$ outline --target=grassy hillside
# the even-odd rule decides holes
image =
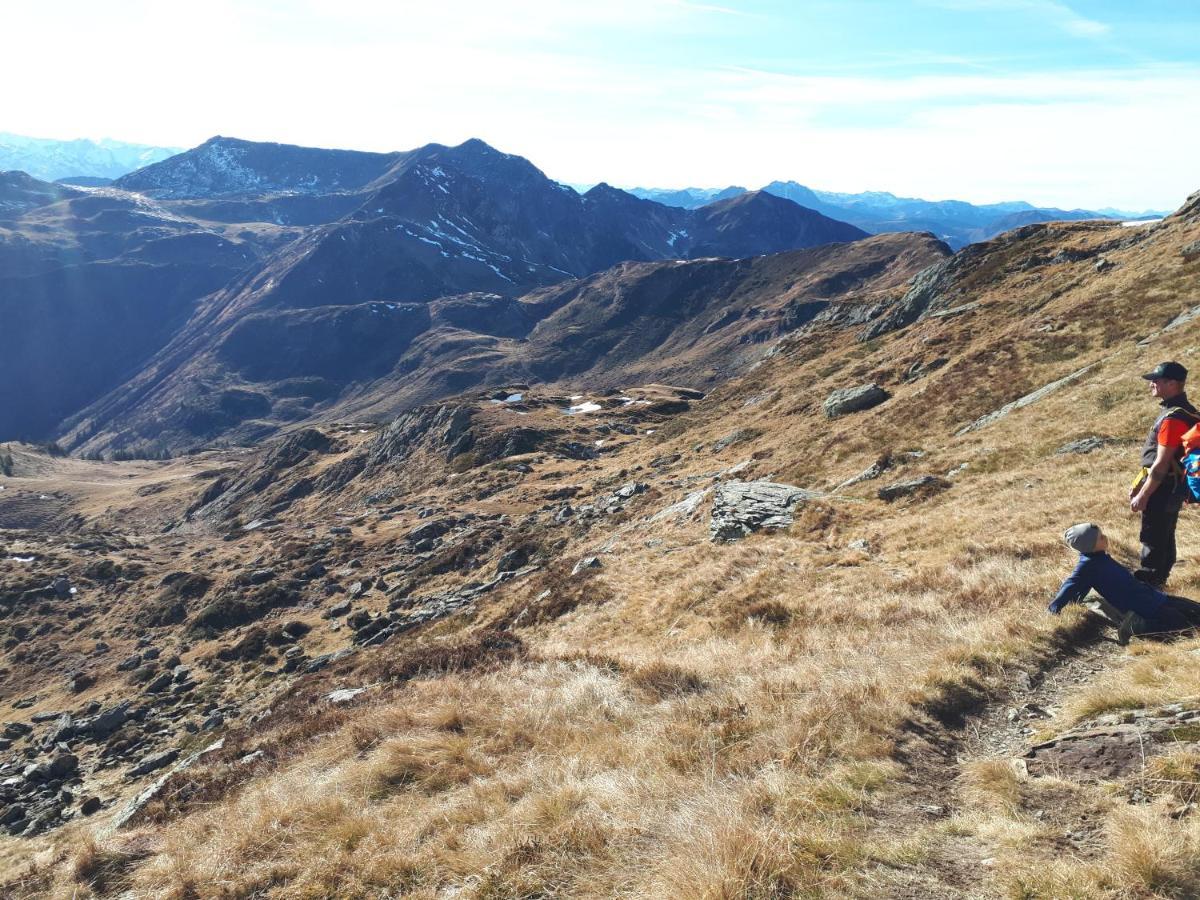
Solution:
[[[211,575],[214,595],[252,569],[301,570],[314,543],[331,541],[324,563],[343,589],[365,573],[384,580],[354,596],[354,610],[405,615],[489,580],[502,554],[520,549],[536,567],[375,647],[363,647],[312,674],[286,671],[283,648],[246,649],[254,630],[301,620],[305,659],[346,646],[349,628],[326,614],[344,595],[297,587],[302,600],[216,632],[199,628],[195,605],[176,624],[139,628],[139,611],[160,600],[157,576],[110,590],[77,576],[96,616],[41,657],[7,661],[3,697],[38,696],[20,715],[130,694],[115,665],[144,633],[204,676],[198,693],[242,711],[215,730],[163,736],[186,750],[226,742],[177,775],[126,827],[110,829],[112,815],[136,783],[112,769],[89,770],[87,786],[112,804],[38,837],[5,839],[6,895],[169,897],[1064,897],[1192,896],[1200,869],[1200,819],[1191,806],[1200,776],[1200,729],[1174,725],[1126,771],[1110,778],[1025,756],[1031,746],[1108,715],[1155,722],[1164,703],[1200,710],[1199,639],[1115,646],[1082,608],[1051,618],[1044,607],[1073,562],[1058,535],[1083,519],[1102,523],[1124,562],[1135,559],[1137,526],[1124,498],[1142,434],[1155,409],[1139,373],[1168,357],[1200,370],[1200,319],[1165,327],[1200,302],[1200,265],[1180,253],[1200,236],[1200,197],[1173,218],[1145,230],[1081,223],[1029,226],[958,255],[909,325],[862,334],[916,297],[898,296],[869,322],[847,307],[785,340],[764,364],[697,402],[654,387],[624,395],[645,403],[529,392],[512,405],[467,398],[475,450],[447,453],[450,414],[405,433],[327,428],[331,444],[291,463],[225,455],[88,470],[21,451],[5,491],[60,491],[85,528],[113,534],[104,557],[159,573],[175,568]],[[659,512],[720,482],[760,478],[812,490],[789,527],[715,544],[708,533],[710,491],[689,511]],[[91,560],[58,535],[31,528],[7,532],[9,550],[76,573]],[[1173,591],[1200,599],[1200,519],[1184,512]],[[892,396],[874,409],[828,420],[821,405],[833,389],[879,382]],[[99,635],[112,649],[83,693],[66,696],[58,672]],[[232,485],[167,535],[158,535],[216,476]],[[1075,373],[1043,398],[961,434],[982,415]],[[545,433],[528,453],[489,452],[514,426]],[[884,502],[878,488],[925,474],[939,479],[912,496]],[[449,517],[459,523],[423,552],[412,530]],[[1055,452],[1069,442],[1097,435],[1103,446],[1085,454]],[[595,399],[600,409],[565,417],[560,408]],[[334,688],[362,688],[348,703],[330,702]],[[838,488],[878,462],[881,476]],[[172,722],[199,722],[200,702]],[[20,562],[0,569],[11,588]]]

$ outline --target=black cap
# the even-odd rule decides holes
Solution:
[[[1152,380],[1169,379],[1182,382],[1186,380],[1187,376],[1187,369],[1182,365],[1173,361],[1169,361],[1161,363],[1150,372],[1142,376],[1145,380]]]

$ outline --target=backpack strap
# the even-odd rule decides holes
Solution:
[[[1177,413],[1187,417],[1193,424],[1200,423],[1200,413],[1192,411],[1184,407],[1170,407],[1165,410],[1162,416],[1162,420],[1169,418]]]

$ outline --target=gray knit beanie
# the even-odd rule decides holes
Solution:
[[[1086,554],[1094,551],[1101,535],[1101,530],[1099,526],[1093,523],[1081,523],[1068,528],[1064,533],[1064,539],[1068,546],[1080,553]]]

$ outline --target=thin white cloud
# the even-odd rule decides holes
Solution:
[[[1111,25],[1082,15],[1065,3],[1058,0],[930,0],[932,4],[943,8],[969,12],[990,11],[1010,11],[1031,14],[1052,23],[1066,33],[1080,38],[1097,38],[1107,36],[1111,31]]]

